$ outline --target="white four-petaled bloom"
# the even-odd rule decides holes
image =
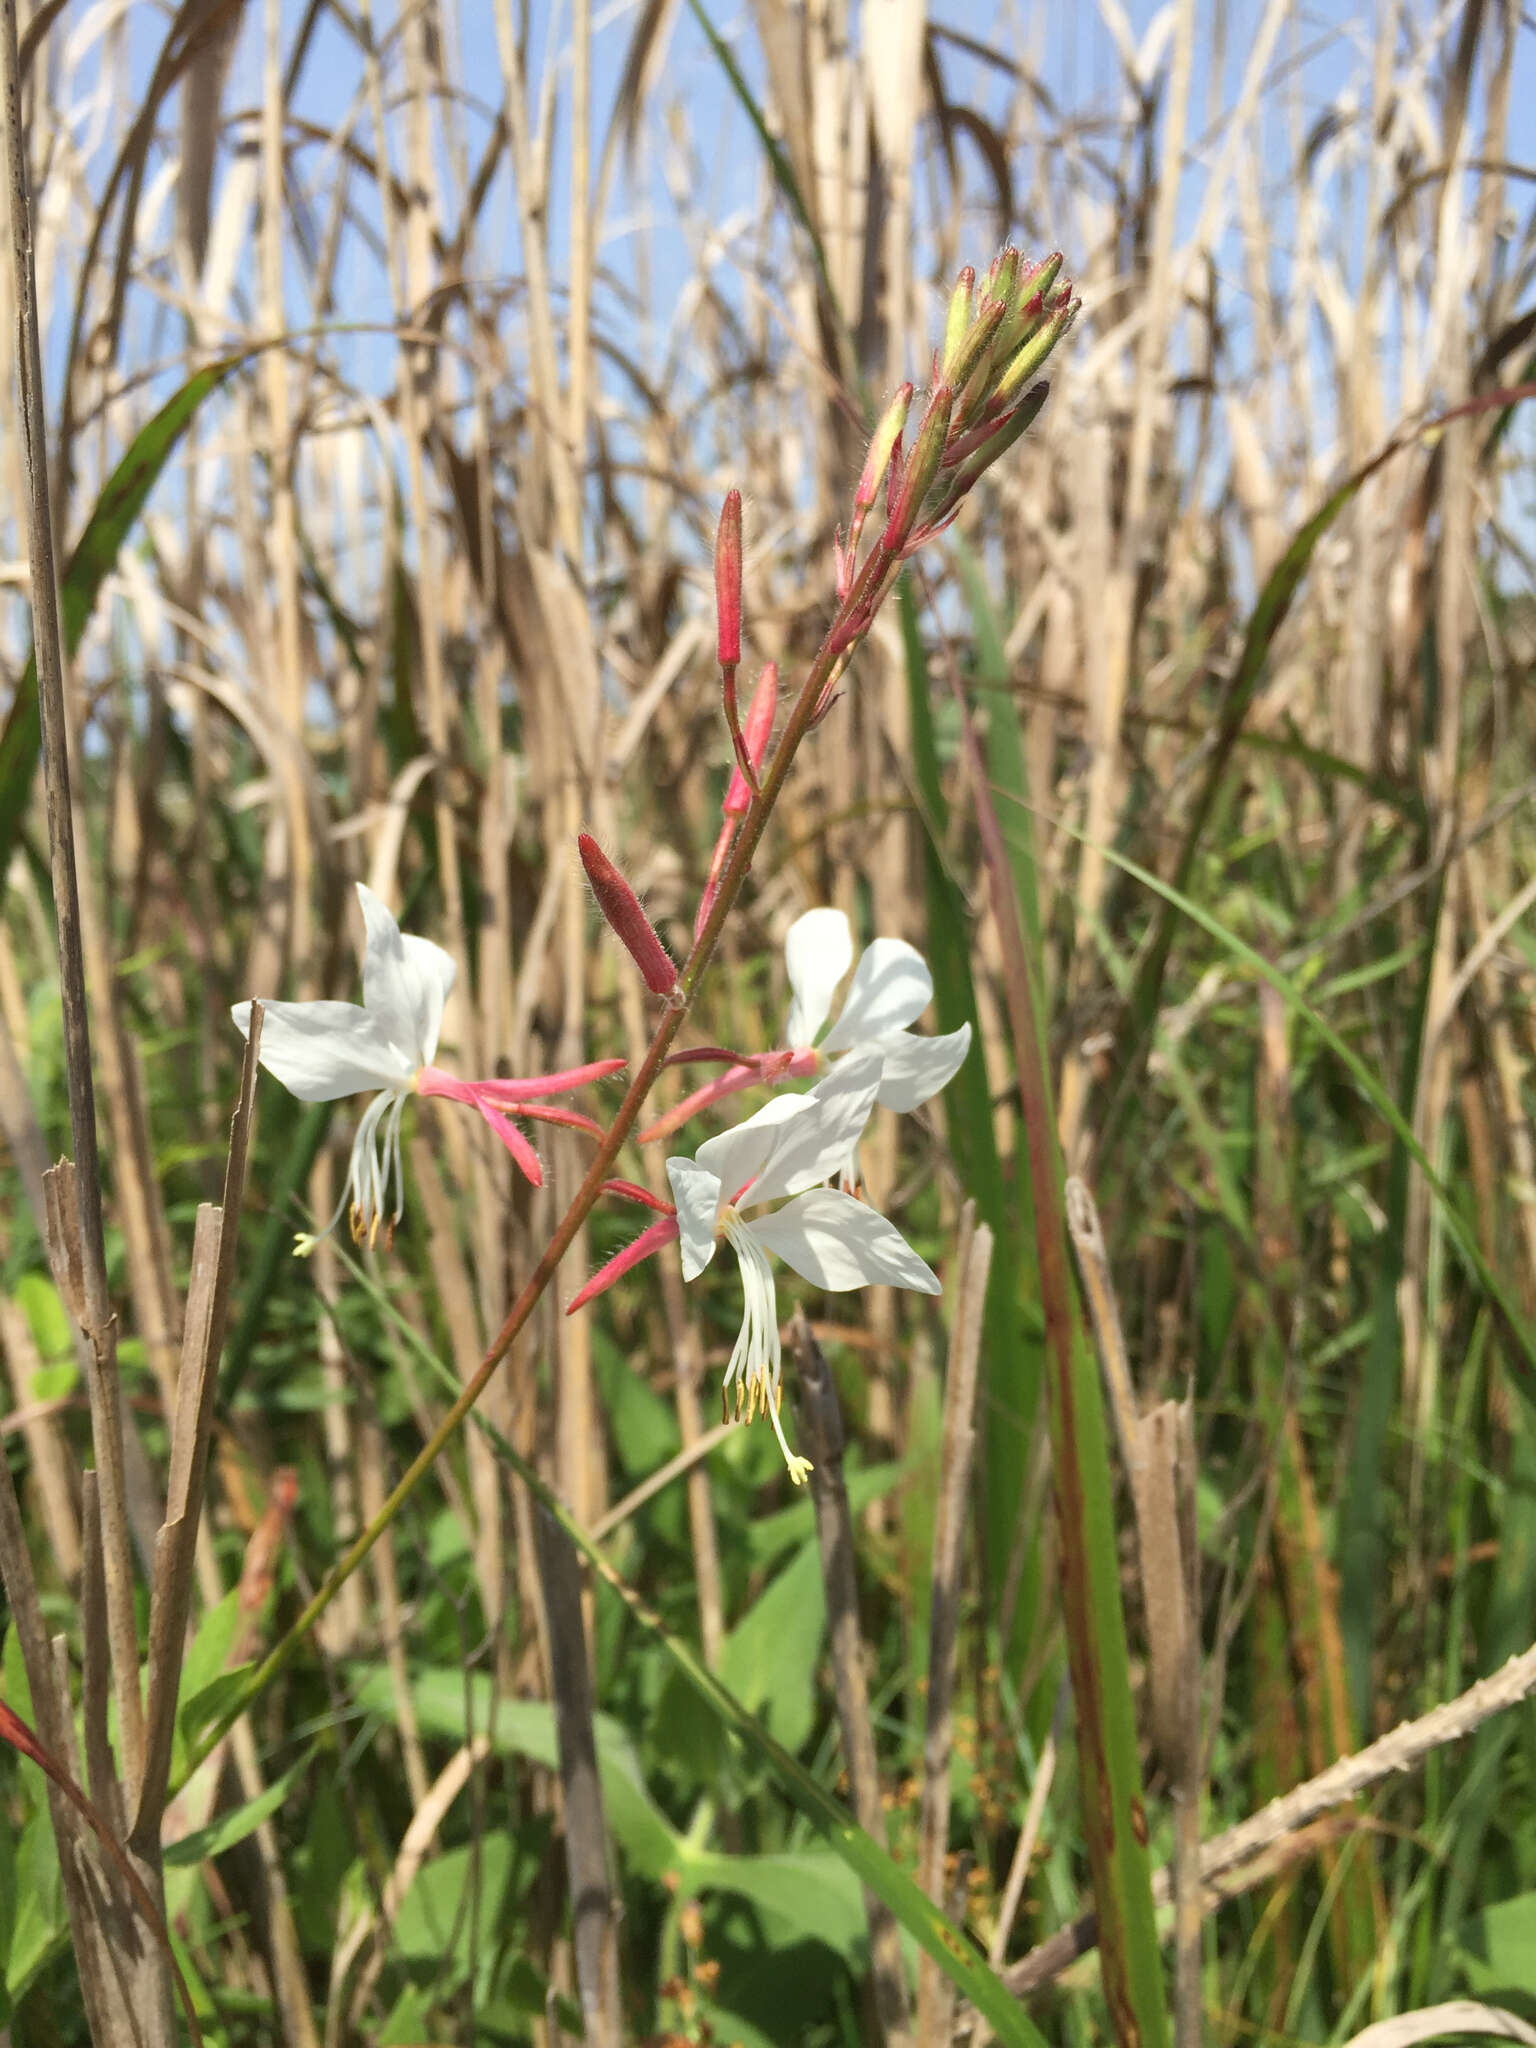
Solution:
[[[962,1064],[972,1038],[969,1022],[948,1034],[928,1038],[909,1029],[934,997],[932,975],[918,950],[899,938],[876,937],[860,957],[841,1010],[823,1037],[817,1038],[829,1014],[836,989],[853,961],[852,937],[847,917],[837,908],[817,908],[802,914],[785,935],[786,967],[792,995],[785,1036],[790,1049],[814,1049],[823,1058],[859,1047],[877,1047],[884,1060],[875,1100],[883,1107],[903,1112],[917,1108],[944,1087]]]
[[[853,941],[847,917],[835,908],[816,908],[801,915],[786,933],[786,966],[792,996],[782,1048],[746,1059],[697,1089],[640,1134],[641,1143],[671,1133],[703,1109],[747,1087],[826,1073],[835,1059],[869,1047],[881,1052],[883,1065],[875,1100],[883,1107],[902,1113],[916,1109],[949,1083],[965,1059],[972,1038],[969,1022],[943,1036],[925,1036],[908,1029],[933,1000],[933,978],[921,954],[905,940],[877,937],[859,958],[841,1011],[821,1037],[837,989],[853,962]],[[848,1188],[858,1183],[855,1148],[833,1168]]]
[[[812,1467],[789,1450],[780,1419],[781,1353],[775,1285],[768,1254],[775,1254],[800,1275],[828,1291],[844,1291],[872,1284],[894,1285],[932,1294],[940,1291],[940,1281],[890,1222],[861,1201],[822,1184],[842,1169],[854,1150],[882,1085],[883,1055],[872,1047],[848,1054],[809,1094],[777,1097],[740,1126],[701,1145],[695,1157],[668,1159],[685,1280],[693,1280],[709,1264],[722,1237],[738,1255],[745,1297],[743,1322],[725,1376],[725,1390],[736,1384],[736,1414],[763,1409],[771,1419],[793,1482],[802,1483]],[[783,1205],[766,1214],[746,1214],[770,1202]]]
[[[533,1117],[596,1132],[599,1126],[577,1112],[536,1105],[538,1098],[611,1074],[625,1063],[619,1059],[525,1080],[462,1081],[434,1066],[445,1001],[455,981],[455,962],[445,950],[425,938],[402,933],[393,915],[372,891],[359,882],[357,890],[366,926],[362,1005],[328,1000],[304,1002],[264,1001],[260,1064],[301,1100],[320,1103],[367,1091],[374,1096],[357,1125],[343,1198],[323,1231],[297,1237],[295,1251],[306,1256],[347,1212],[355,1241],[373,1243],[384,1224],[388,1187],[392,1178],[397,1202],[388,1229],[401,1218],[404,1196],[399,1124],[410,1094],[442,1096],[473,1105],[535,1186],[543,1177],[536,1153],[509,1116]],[[251,1003],[235,1004],[232,1017],[243,1035],[249,1036]]]

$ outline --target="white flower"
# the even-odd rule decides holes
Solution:
[[[736,1384],[735,1411],[750,1420],[759,1407],[770,1417],[793,1482],[802,1483],[812,1467],[789,1450],[780,1421],[781,1353],[774,1278],[767,1254],[774,1253],[803,1277],[832,1292],[881,1283],[937,1294],[939,1280],[890,1222],[853,1197],[822,1185],[841,1168],[855,1147],[881,1086],[882,1056],[871,1048],[848,1055],[808,1095],[776,1097],[742,1125],[701,1145],[695,1159],[670,1158],[666,1165],[674,1196],[684,1278],[691,1281],[708,1266],[722,1237],[738,1254],[745,1297],[742,1327],[725,1374],[725,1390]],[[750,1218],[743,1212],[773,1201],[784,1206]]]
[[[903,1112],[919,1107],[948,1083],[964,1060],[972,1037],[969,1022],[947,1035],[927,1038],[908,1029],[933,998],[932,976],[922,956],[904,940],[877,937],[861,956],[841,1011],[823,1038],[817,1037],[830,1012],[833,996],[852,962],[853,948],[848,919],[839,909],[819,908],[803,913],[786,934],[786,965],[792,996],[785,1037],[792,1051],[814,1048],[821,1057],[871,1045],[882,1053],[883,1065],[876,1101],[883,1107]]]
[[[397,1201],[388,1231],[403,1213],[404,1191],[399,1127],[405,1102],[412,1093],[443,1096],[473,1104],[536,1186],[542,1178],[536,1153],[508,1115],[532,1116],[596,1132],[596,1124],[572,1111],[533,1106],[532,1099],[598,1078],[625,1064],[616,1060],[526,1080],[461,1081],[433,1066],[445,1002],[455,980],[455,962],[445,950],[423,937],[404,934],[382,901],[361,882],[356,887],[366,926],[362,1005],[328,1000],[305,1002],[264,1001],[260,1064],[301,1100],[320,1103],[367,1091],[375,1095],[358,1122],[342,1199],[323,1232],[299,1235],[294,1250],[306,1256],[348,1211],[354,1240],[374,1244],[381,1226],[391,1177]],[[235,1025],[248,1038],[252,1004],[244,1001],[231,1009]]]
[[[884,1062],[875,1101],[898,1113],[916,1109],[944,1087],[963,1064],[972,1038],[968,1021],[952,1033],[929,1038],[908,1029],[933,998],[933,980],[923,957],[904,940],[877,937],[861,956],[840,1014],[818,1043],[837,988],[852,963],[853,945],[847,916],[833,907],[805,912],[786,933],[786,964],[792,995],[783,1048],[742,1058],[716,1079],[701,1086],[639,1133],[641,1144],[670,1134],[705,1108],[745,1088],[828,1072],[832,1058],[862,1047],[878,1049]],[[858,1183],[856,1149],[834,1169],[850,1188]]]

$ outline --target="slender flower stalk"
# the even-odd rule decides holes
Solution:
[[[614,1059],[523,1080],[462,1081],[433,1065],[444,1007],[456,976],[453,958],[431,941],[401,932],[393,915],[373,892],[359,882],[357,892],[364,919],[363,1003],[264,1001],[260,1064],[302,1101],[319,1102],[372,1091],[353,1138],[345,1187],[336,1211],[321,1231],[297,1236],[294,1251],[306,1257],[347,1213],[354,1241],[373,1246],[382,1230],[388,1244],[404,1210],[404,1180],[400,1135],[404,1107],[412,1094],[444,1097],[474,1106],[532,1184],[542,1184],[542,1168],[532,1146],[512,1120],[513,1116],[561,1124],[601,1137],[601,1127],[584,1115],[540,1100],[616,1073],[626,1062]],[[244,1037],[249,1035],[251,1004],[235,1004],[231,1016]],[[391,1183],[396,1197],[392,1216],[385,1217]]]

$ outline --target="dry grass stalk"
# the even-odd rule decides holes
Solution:
[[[1142,1413],[1137,1406],[1098,1210],[1084,1181],[1074,1178],[1067,1183],[1067,1215],[1131,1489],[1137,1536],[1138,1567],[1150,1670],[1148,1730],[1167,1777],[1175,1823],[1176,1983],[1175,2022],[1179,2048],[1198,2048],[1203,2035],[1199,1827],[1201,1782],[1201,1669],[1198,1549],[1195,1520],[1196,1474],[1192,1400],[1165,1401]]]
[[[552,1695],[558,1748],[567,1877],[571,1910],[573,1953],[586,2038],[601,2048],[621,2048],[622,2025],[610,1854],[596,1753],[586,1631],[584,1627],[580,1566],[570,1538],[543,1508],[536,1509],[536,1540],[550,1646]]]
[[[1200,1846],[1199,1869],[1205,1913],[1246,1885],[1245,1873],[1258,1865],[1262,1882],[1274,1875],[1272,1853],[1294,1841],[1300,1854],[1309,1857],[1338,1842],[1338,1830],[1309,1833],[1313,1825],[1392,1776],[1415,1770],[1432,1752],[1466,1738],[1490,1720],[1536,1695],[1536,1650],[1511,1658],[1501,1669],[1416,1720],[1403,1723],[1371,1745],[1269,1802],[1257,1813]],[[1089,1913],[1045,1940],[1005,1973],[1014,1994],[1025,1998],[1052,1981],[1097,1941],[1095,1917]],[[1154,1874],[1154,1898],[1161,1908],[1173,1898],[1171,1873],[1165,1869]]]
[[[986,1289],[993,1248],[992,1231],[976,1221],[973,1202],[963,1209],[956,1258],[957,1292],[945,1385],[938,1494],[933,1543],[927,1697],[917,1876],[930,1899],[943,1910],[946,1903],[956,1646],[959,1634],[962,1545],[969,1516],[971,1477],[976,1440],[974,1417]],[[925,1954],[918,1963],[917,2040],[922,2044],[947,2041],[953,1993],[934,1960]]]
[[[182,1364],[172,1436],[166,1517],[157,1544],[151,1593],[149,1673],[145,1766],[132,1821],[131,1841],[140,1854],[148,1856],[159,1841],[168,1783],[181,1667],[191,1603],[193,1570],[205,1487],[216,1384],[234,1278],[237,1226],[243,1200],[260,1048],[262,1007],[255,1003],[226,1163],[222,1204],[200,1206],[194,1237],[191,1286],[186,1307]]]
[[[855,1543],[852,1517],[843,1475],[843,1429],[840,1406],[830,1369],[802,1311],[797,1309],[790,1331],[797,1367],[797,1412],[801,1441],[813,1468],[810,1480],[827,1608],[835,1693],[852,1809],[861,1826],[880,1844],[887,1839],[864,1661],[865,1655],[854,1568]],[[871,1989],[881,2037],[888,2048],[902,2048],[913,2039],[897,1920],[883,1901],[865,1892],[870,1942]]]

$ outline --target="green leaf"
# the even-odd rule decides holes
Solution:
[[[61,627],[66,651],[72,655],[78,649],[101,589],[175,447],[202,403],[247,356],[243,354],[218,361],[195,373],[137,434],[104,488],[65,571],[60,588]],[[40,748],[39,704],[35,659],[29,659],[0,735],[0,873],[6,870],[28,806]]]
[[[988,1583],[998,1598],[1007,1579],[1017,1528],[1020,1491],[1040,1400],[1043,1366],[1037,1272],[1029,1246],[1028,1188],[1016,1200],[999,1159],[990,1089],[979,1046],[975,1046],[944,1093],[944,1113],[961,1183],[993,1232],[996,1247],[986,1295],[982,1369],[988,1426],[983,1438],[982,1509]],[[904,580],[897,593],[907,672],[914,776],[925,831],[924,858],[928,939],[939,1031],[948,1033],[969,1021],[975,1031],[978,1011],[971,965],[971,927],[965,898],[945,862],[949,807],[944,793],[929,672],[911,583]],[[1021,1581],[1009,1645],[1020,1657],[1027,1651],[1038,1594],[1037,1554],[1032,1545]]]
[[[264,1821],[279,1811],[296,1782],[309,1766],[314,1751],[310,1751],[254,1799],[229,1812],[222,1814],[210,1824],[166,1845],[162,1858],[168,1867],[187,1867],[222,1854],[249,1836]]]
[[[460,1669],[431,1668],[411,1678],[411,1693],[421,1732],[465,1743],[474,1734],[489,1733],[496,1753],[521,1755],[552,1770],[558,1762],[553,1709],[548,1703],[494,1699],[488,1678],[474,1673],[467,1682]],[[594,1733],[605,1808],[612,1831],[634,1869],[657,1880],[679,1867],[683,1842],[649,1793],[629,1734],[611,1715],[594,1715]],[[359,1705],[391,1722],[397,1705],[390,1675],[372,1666],[356,1666],[351,1673]]]
[[[867,1942],[867,1922],[861,1888],[841,1858],[823,1851],[804,1850],[779,1854],[733,1855],[691,1849],[685,1862],[685,1882],[690,1891],[728,1893],[749,1900],[762,1916],[769,1945],[778,1949],[806,1939],[820,1941],[851,1962]]]
[[[470,1953],[470,1943],[477,1916],[470,1911],[471,1899],[478,1896],[478,1926],[482,1954],[492,1953],[492,1935],[501,1920],[513,1863],[513,1843],[506,1834],[490,1830],[477,1842],[443,1850],[420,1868],[403,1900],[392,1930],[391,1949],[408,1961],[433,1964],[434,1968],[459,1980],[482,1960]]]
[[[729,1633],[721,1649],[720,1676],[749,1711],[760,1714],[766,1726],[789,1751],[798,1751],[809,1737],[815,1722],[815,1669],[826,1623],[825,1590],[815,1541],[805,1545],[793,1562],[778,1574]]]
[[[1536,1890],[1500,1900],[1463,1920],[1454,1936],[1454,1964],[1468,1991],[1480,1997],[1500,1992],[1536,1993]]]
[[[15,1860],[17,1906],[6,1966],[6,1990],[14,2005],[52,1957],[68,1943],[69,1936],[59,1864],[47,1801],[40,1796],[23,1829]]]

